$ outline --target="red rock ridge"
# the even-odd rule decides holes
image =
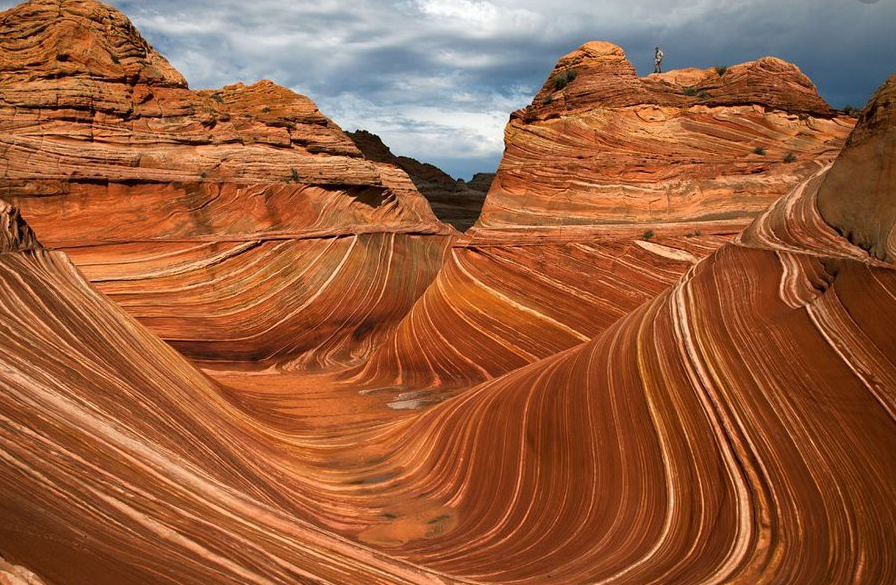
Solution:
[[[800,179],[835,157],[855,122],[851,117],[839,116],[819,97],[813,84],[793,65],[770,57],[728,68],[721,77],[714,69],[674,71],[640,79],[620,48],[608,43],[590,43],[562,58],[531,105],[513,114],[505,132],[506,150],[494,184],[489,193],[478,226],[483,228],[546,227],[624,223],[661,223],[707,219],[749,219],[794,187]]]
[[[69,585],[293,583],[578,585],[585,583],[707,585],[721,583],[798,583],[808,585],[888,585],[896,574],[891,538],[896,521],[896,363],[896,264],[879,259],[828,225],[817,205],[822,170],[754,220],[742,236],[690,267],[672,286],[581,344],[484,383],[424,411],[377,411],[375,421],[349,411],[364,397],[343,395],[343,411],[325,424],[312,424],[323,401],[315,377],[305,377],[302,391],[240,392],[217,385],[92,288],[60,251],[0,253],[0,429],[0,541],[4,558],[37,571],[50,582]],[[873,144],[887,136],[892,122],[875,128],[876,116],[864,115],[858,133]],[[867,218],[879,199],[855,192],[848,217]],[[845,175],[870,168],[845,154],[830,172]],[[885,185],[890,163],[886,149],[875,152],[878,184]],[[878,96],[890,95],[895,79]],[[894,196],[884,188],[871,195]]]
[[[683,70],[639,78],[620,47],[595,41],[561,58],[531,106],[512,114],[505,133],[506,151],[477,226],[455,243],[440,274],[394,333],[350,379],[354,383],[392,391],[396,407],[412,407],[445,397],[440,389],[468,387],[594,338],[632,310],[661,293],[702,258],[732,238],[761,211],[833,162],[855,121],[832,111],[797,67],[774,58],[729,67],[721,77],[716,70]],[[684,94],[686,86],[709,92],[707,96]],[[797,153],[795,162],[783,162],[787,153]],[[574,69],[578,74],[570,81],[566,73]]]
[[[67,250],[88,278],[150,328],[196,359],[247,360],[315,368],[359,360],[397,323],[434,276],[453,230],[438,220],[405,173],[397,167],[365,159],[352,141],[307,98],[268,81],[194,92],[162,56],[151,48],[121,12],[93,0],[32,0],[0,15],[0,195],[16,205],[50,248]],[[346,294],[358,298],[357,306],[344,306]]]

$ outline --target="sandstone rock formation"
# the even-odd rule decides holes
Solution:
[[[0,253],[41,249],[42,247],[31,229],[23,219],[17,209],[4,202],[0,201]]]
[[[44,582],[31,572],[24,568],[19,566],[11,565],[5,561],[0,556],[0,585],[44,585]]]
[[[434,217],[429,207],[402,170],[365,159],[350,139],[307,98],[265,80],[250,86],[236,84],[217,91],[190,91],[182,77],[143,39],[122,13],[92,0],[33,0],[0,15],[0,195],[18,206],[49,248],[67,250],[93,282],[158,334],[192,357],[219,360],[257,360],[313,368],[361,359],[406,311],[435,275],[451,230]],[[346,308],[344,296],[355,295],[358,303]]]
[[[473,225],[478,218],[486,195],[494,179],[494,173],[477,173],[469,183],[459,179],[455,180],[434,165],[420,162],[413,158],[394,155],[378,136],[364,130],[347,133],[366,158],[374,161],[393,164],[405,171],[418,189],[427,199],[437,217],[461,231],[465,231]]]
[[[699,585],[722,584],[889,585],[896,581],[896,457],[896,184],[893,180],[896,74],[875,94],[841,153],[852,120],[832,113],[794,66],[769,58],[719,71],[682,70],[638,79],[618,47],[592,42],[563,59],[532,105],[510,119],[506,155],[478,226],[462,236],[438,221],[399,163],[368,157],[306,98],[267,82],[195,93],[117,11],[91,0],[34,0],[0,15],[0,536],[0,584],[129,585],[344,584]],[[748,150],[761,142],[770,160],[756,164]],[[654,204],[653,184],[668,194],[666,206]]]
[[[891,77],[887,84],[880,88],[862,114],[859,126],[851,136],[841,157],[842,162],[828,173],[818,195],[818,206],[825,221],[846,235],[854,243],[867,250],[878,259],[896,261],[896,203],[892,195],[896,188],[896,77]]]
[[[561,59],[531,105],[515,113],[505,131],[506,152],[478,225],[493,228],[635,223],[663,223],[711,219],[748,219],[785,194],[821,162],[835,157],[855,121],[837,114],[819,97],[813,85],[795,66],[771,57],[731,67],[720,76],[714,69],[674,71],[640,79],[620,48],[608,43],[588,43]],[[783,161],[789,153],[797,158],[792,162]],[[566,81],[571,71],[577,72],[572,81]]]
[[[375,389],[389,389],[398,408],[443,398],[442,389],[470,386],[571,347],[597,335],[627,313],[666,289],[688,268],[737,234],[758,212],[833,161],[856,120],[838,115],[820,98],[811,82],[794,65],[772,58],[730,67],[721,77],[716,70],[681,70],[639,79],[620,47],[595,41],[562,58],[531,105],[513,114],[505,132],[506,152],[477,225],[453,245],[444,268],[401,325],[348,380]],[[709,95],[686,95],[686,87],[697,87]],[[784,162],[785,154],[797,152],[795,162]]]
[[[0,489],[0,554],[55,583],[410,583],[637,584],[781,583],[886,585],[896,578],[892,536],[896,521],[896,458],[896,266],[857,246],[825,221],[817,205],[825,173],[819,172],[755,219],[742,235],[694,265],[671,287],[582,344],[487,382],[423,411],[397,411],[369,404],[370,420],[351,411],[367,398],[354,394],[334,420],[309,426],[319,392],[246,392],[220,387],[91,287],[60,251],[29,250],[0,253]],[[873,121],[890,118],[892,81],[866,109],[856,135],[877,141],[891,130]],[[896,200],[871,182],[852,191],[852,217],[865,217],[862,205]],[[848,175],[855,158],[847,149],[829,172]],[[890,172],[886,149],[876,152],[880,181]]]

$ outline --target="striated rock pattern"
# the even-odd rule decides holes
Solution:
[[[309,501],[313,464],[294,461],[297,445],[290,447],[290,438],[275,439],[274,429],[252,429],[252,421],[226,401],[223,390],[97,291],[82,276],[62,252],[36,251],[0,254],[0,422],[0,551],[7,560],[36,570],[51,583],[79,584],[200,583],[447,583],[431,572],[349,541],[312,524],[310,510],[322,507]],[[29,578],[18,569],[10,570],[18,580]],[[0,563],[0,580],[9,571]]]
[[[716,70],[685,70],[639,78],[619,46],[593,41],[561,59],[531,105],[513,114],[505,132],[506,152],[477,226],[490,228],[648,222],[656,223],[733,218],[747,220],[793,188],[804,177],[835,157],[854,124],[854,119],[838,115],[819,97],[813,84],[793,65],[771,57],[730,67],[720,76]]]
[[[892,540],[896,519],[896,362],[896,264],[876,257],[828,225],[818,206],[831,188],[822,168],[752,222],[743,234],[695,264],[680,250],[673,256],[690,267],[672,286],[581,344],[472,388],[423,411],[385,409],[385,400],[355,394],[332,421],[322,423],[319,378],[305,377],[303,392],[220,387],[92,288],[62,253],[40,250],[0,253],[0,494],[0,551],[9,562],[31,568],[49,581],[71,584],[156,583],[504,583],[571,585],[585,583],[704,585],[715,583],[888,584],[896,580]],[[888,118],[893,81],[865,110],[858,134],[876,142],[890,130],[873,122]],[[850,217],[864,217],[890,167],[885,150],[877,151],[879,180],[854,187]],[[828,176],[850,173],[857,141],[839,157]],[[638,247],[646,252],[674,254],[652,240]]]
[[[409,157],[394,155],[382,141],[380,137],[365,130],[347,133],[366,158],[374,161],[392,164],[405,171],[418,189],[427,199],[437,217],[461,231],[465,231],[475,223],[479,216],[485,197],[494,179],[494,173],[477,173],[470,182],[452,178],[443,171],[431,164],[423,163]]]
[[[443,270],[391,337],[375,350],[370,361],[346,373],[346,381],[392,394],[396,409],[444,399],[447,388],[464,388],[592,339],[626,314],[663,291],[695,263],[735,236],[756,214],[804,180],[827,167],[838,154],[855,119],[836,116],[797,67],[771,57],[731,67],[721,75],[715,70],[681,70],[639,79],[620,47],[595,41],[562,58],[529,108],[514,113],[506,129],[506,153],[478,224],[454,244]],[[799,151],[795,162],[784,163],[785,154]],[[684,88],[699,87],[693,97]],[[761,143],[764,154],[752,152]]]
[[[444,389],[468,386],[508,372],[591,339],[626,314],[672,285],[683,272],[731,238],[718,225],[715,233],[696,234],[679,228],[646,242],[630,229],[618,229],[583,237],[532,240],[521,237],[511,242],[486,239],[455,243],[437,277],[390,338],[373,352],[371,359],[348,376],[353,383],[373,388],[386,388],[397,395],[393,407],[410,407],[442,398]]]
[[[51,249],[66,250],[98,287],[157,333],[196,359],[267,361],[314,368],[339,362],[353,363],[368,353],[376,340],[394,327],[435,275],[453,230],[437,220],[406,174],[397,167],[365,159],[354,143],[307,98],[267,81],[209,91],[190,91],[180,74],[142,38],[122,13],[92,0],[33,0],[0,14],[0,161],[0,194],[17,206]],[[358,305],[345,307],[346,294],[358,298]]]

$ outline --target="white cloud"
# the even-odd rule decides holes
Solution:
[[[498,8],[490,2],[465,0],[417,0],[416,4],[420,11],[430,16],[454,18],[480,25],[491,24],[498,18]]]

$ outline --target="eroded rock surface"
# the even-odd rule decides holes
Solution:
[[[698,220],[750,218],[794,187],[802,178],[834,159],[854,124],[853,118],[837,115],[818,95],[813,84],[796,66],[771,57],[730,67],[721,76],[715,69],[673,71],[640,79],[620,48],[607,42],[588,43],[561,59],[531,105],[513,114],[505,132],[506,151],[478,225],[489,228],[505,228],[646,222],[663,223]]]
[[[817,173],[755,219],[743,234],[694,265],[687,254],[651,241],[637,248],[692,265],[672,286],[581,344],[488,381],[425,409],[387,409],[382,399],[339,388],[341,412],[321,417],[327,394],[312,377],[291,378],[289,386],[243,390],[219,386],[94,289],[60,251],[35,250],[0,253],[0,491],[0,552],[50,581],[72,585],[132,583],[505,583],[575,585],[583,583],[778,583],[887,585],[896,578],[892,542],[896,469],[896,266],[851,242],[823,219],[817,204],[824,173]],[[877,140],[873,117],[863,116],[859,131]],[[830,172],[848,173],[853,161],[844,155]],[[852,198],[856,218],[868,199]],[[879,152],[880,173],[888,163]]]
[[[443,270],[390,339],[350,379],[357,384],[396,389],[399,397],[423,390],[418,400],[439,400],[444,387],[460,388],[483,381],[591,339],[638,306],[665,290],[696,262],[732,238],[764,208],[832,164],[856,119],[837,115],[816,93],[814,85],[793,65],[771,57],[730,67],[721,76],[717,70],[681,70],[639,78],[619,46],[593,41],[561,59],[530,106],[513,114],[505,132],[505,154],[477,225],[453,245]],[[797,160],[783,162],[793,152]]]
[[[352,141],[307,98],[267,81],[209,91],[190,91],[182,77],[140,35],[121,12],[93,0],[34,0],[0,14],[0,194],[18,207],[49,248],[66,250],[97,286],[158,334],[192,357],[211,360],[250,360],[314,368],[358,361],[404,315],[435,274],[452,230],[437,220],[406,174],[397,167],[365,159]],[[345,306],[346,295],[359,299],[356,305]]]

